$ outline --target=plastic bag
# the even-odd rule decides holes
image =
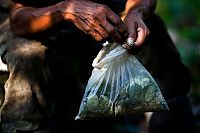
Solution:
[[[126,50],[119,45],[115,43],[110,43],[105,46],[100,51],[96,58],[94,59],[93,64],[94,69],[86,87],[85,91],[80,107],[79,112],[75,119],[96,119],[104,117],[112,117],[125,115],[132,114],[139,112],[146,112],[161,111],[168,110],[168,106],[158,86],[150,74],[133,55],[129,54]]]

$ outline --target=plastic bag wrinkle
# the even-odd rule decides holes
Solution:
[[[150,74],[142,65],[137,59],[136,57],[130,54],[123,48],[119,44],[113,43],[115,44],[109,44],[102,48],[97,56],[94,60],[92,64],[94,68],[91,76],[88,81],[82,101],[80,107],[79,112],[75,119],[93,119],[113,117],[118,116],[144,112],[165,111],[169,109],[167,104],[158,86],[153,78]]]

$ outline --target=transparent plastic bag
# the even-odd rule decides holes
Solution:
[[[115,43],[110,43],[105,46],[100,51],[96,58],[94,59],[93,64],[94,69],[86,87],[85,91],[80,107],[79,112],[75,119],[96,119],[106,117],[111,117],[120,116],[142,112],[146,112],[163,111],[168,110],[168,106],[158,86],[155,81],[150,74],[133,55],[129,54],[126,50],[119,45]]]

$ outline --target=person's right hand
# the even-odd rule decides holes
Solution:
[[[120,17],[116,14],[108,7],[104,5],[92,2],[93,1],[83,0],[65,0],[67,1],[63,1],[61,10],[64,18],[66,21],[70,21],[74,23],[78,28],[86,33],[91,35],[92,37],[98,41],[102,41],[102,40],[107,38],[108,37],[112,37],[114,41],[118,42],[122,42],[121,41],[123,37],[127,32],[125,26]]]

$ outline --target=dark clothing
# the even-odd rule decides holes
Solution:
[[[167,101],[170,109],[170,111],[166,112],[155,112],[151,117],[149,125],[149,129],[150,133],[179,133],[177,132],[186,133],[194,133],[194,119],[192,113],[190,102],[188,98],[189,97],[182,95],[184,96],[178,96]]]
[[[146,41],[144,45],[144,47],[137,55],[137,57],[145,67],[152,75],[155,79],[160,87],[161,90],[164,97],[168,99],[173,98],[177,96],[183,95],[187,95],[190,89],[191,80],[191,76],[188,68],[182,63],[181,58],[178,52],[174,43],[167,32],[167,29],[164,23],[160,17],[156,15],[152,15],[150,19],[145,22],[150,31],[151,32]]]
[[[137,55],[137,57],[145,67],[151,74],[157,82],[161,90],[161,91],[167,102],[170,110],[167,112],[154,112],[150,120],[149,125],[149,129],[150,133],[173,133],[177,132],[190,133],[194,133],[194,121],[191,104],[189,99],[187,95],[190,89],[191,79],[190,72],[186,66],[182,63],[181,58],[177,50],[175,45],[171,39],[168,33],[165,25],[161,18],[154,14],[149,20],[147,20],[146,24],[150,31],[151,32],[146,41],[143,49]]]
[[[69,131],[74,132],[119,132],[115,126],[127,122],[134,124],[135,115],[115,121],[94,121],[90,122],[78,121],[74,121],[74,118],[77,114],[86,83],[91,73],[92,68],[91,64],[93,60],[102,46],[94,41],[91,37],[87,36],[73,25],[67,23],[62,25],[66,30],[61,27],[55,34],[48,38],[43,39],[39,42],[18,38],[14,39],[7,47],[2,58],[7,63],[10,74],[5,86],[5,100],[1,108],[1,124],[2,132],[9,133],[19,133],[26,132],[43,133],[60,132],[64,133]],[[141,52],[138,53],[137,57],[140,61],[152,75],[155,79],[168,103],[170,108],[170,112],[155,112],[150,121],[150,131],[153,133],[178,130],[182,126],[188,125],[188,129],[192,132],[193,124],[193,118],[190,103],[187,96],[190,86],[190,74],[188,70],[181,61],[180,56],[174,44],[168,34],[163,22],[157,15],[153,15],[146,23],[151,32]],[[28,6],[36,6],[40,5],[37,1],[41,1],[41,7],[51,5],[57,2],[37,0],[32,2],[25,0],[20,0]],[[110,5],[114,6],[114,3],[105,0],[100,2],[113,3]],[[179,123],[178,126],[170,123],[174,122]],[[169,101],[178,97],[179,100]],[[117,3],[121,0],[115,0]]]

